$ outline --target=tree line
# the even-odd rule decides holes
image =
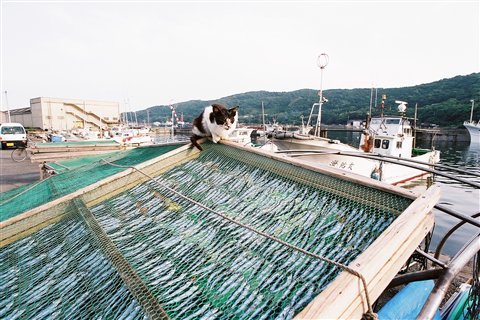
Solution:
[[[398,115],[395,100],[407,101],[408,105],[406,116],[414,118],[414,106],[417,105],[417,118],[422,123],[434,124],[444,127],[461,127],[464,121],[470,119],[471,104],[470,100],[474,99],[477,103],[474,112],[474,120],[480,120],[480,73],[475,73],[468,75],[455,77],[409,87],[395,88],[376,88],[377,101],[373,103],[372,112],[373,117],[380,114],[380,104],[382,95],[386,95],[384,114],[391,115]],[[318,90],[312,89],[301,89],[288,92],[279,92],[257,91],[237,94],[213,100],[193,100],[175,104],[177,115],[183,114],[185,121],[190,122],[201,113],[205,106],[215,102],[224,104],[228,107],[239,105],[240,123],[262,123],[262,117],[261,106],[263,102],[267,124],[275,119],[278,123],[296,125],[301,124],[302,115],[306,123],[310,112],[312,104],[319,101]],[[369,112],[370,106],[371,88],[360,88],[356,89],[338,89],[324,90],[323,94],[328,100],[322,107],[322,124],[346,124],[348,120],[363,120]],[[136,112],[138,122],[142,123],[147,121],[147,109],[149,122],[164,122],[172,115],[169,106],[163,105],[158,105]]]

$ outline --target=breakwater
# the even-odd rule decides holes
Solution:
[[[469,134],[467,130],[463,128],[454,128],[456,129],[444,128],[426,129],[417,128],[415,131],[417,141],[433,142],[437,141],[456,142],[469,142],[470,138]]]

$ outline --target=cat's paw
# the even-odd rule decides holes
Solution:
[[[212,141],[215,143],[219,143],[217,142],[221,140],[221,137],[217,136],[212,136]]]

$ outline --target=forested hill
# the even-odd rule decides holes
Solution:
[[[471,104],[470,100],[474,99],[476,103],[474,114],[474,120],[478,120],[480,116],[480,72],[464,76],[459,76],[430,83],[410,87],[396,88],[377,88],[378,105],[383,94],[387,95],[385,114],[397,115],[395,100],[408,101],[407,116],[413,117],[415,104],[418,104],[418,119],[423,123],[436,124],[445,127],[460,127],[470,116]],[[267,122],[275,118],[280,124],[300,124],[302,114],[307,121],[312,104],[319,101],[318,90],[314,89],[303,89],[289,92],[275,92],[259,91],[243,93],[208,101],[195,100],[183,102],[176,104],[178,116],[183,112],[185,121],[191,122],[202,111],[204,107],[214,102],[222,103],[230,107],[236,105],[240,106],[240,123],[261,123],[261,105],[263,101]],[[329,101],[323,105],[322,114],[322,124],[345,124],[350,119],[364,119],[369,110],[371,89],[367,88],[361,89],[338,89],[324,90],[324,95]],[[172,115],[169,106],[155,106],[148,109],[150,122],[164,122]],[[137,111],[138,121],[142,123],[147,120],[147,110]],[[379,114],[381,109],[374,107],[372,112],[374,116]]]

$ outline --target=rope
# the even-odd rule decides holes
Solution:
[[[365,290],[365,296],[368,309],[366,313],[363,315],[362,319],[369,320],[374,319],[378,319],[377,315],[373,311],[366,280],[361,273],[347,266],[314,253],[308,251],[271,235],[235,220],[222,213],[210,208],[199,202],[186,196],[164,184],[160,182],[153,177],[134,166],[124,166],[112,163],[104,159],[100,159],[110,165],[122,168],[130,168],[135,170],[142,174],[157,184],[191,203],[215,214],[226,220],[250,231],[271,240],[281,244],[289,248],[309,256],[331,264],[340,268],[356,276],[360,279]]]

